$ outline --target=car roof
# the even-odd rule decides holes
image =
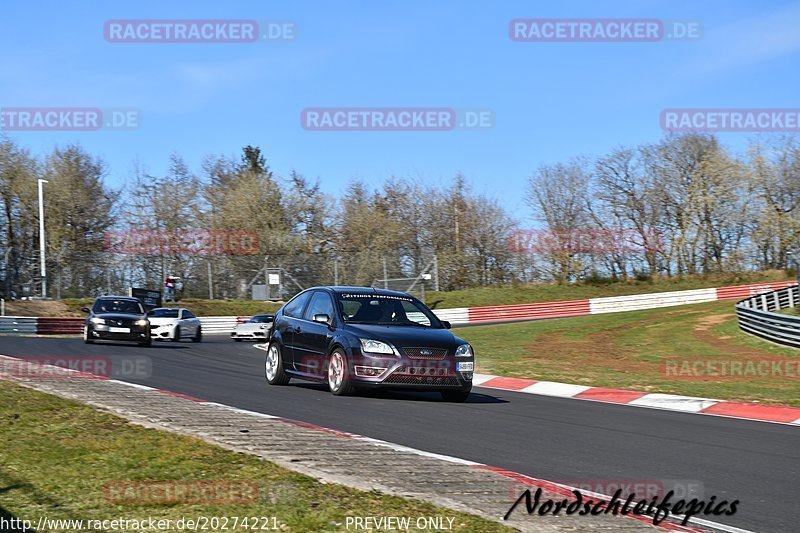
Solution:
[[[325,289],[338,294],[353,293],[370,294],[392,296],[399,296],[410,297],[409,294],[402,292],[372,287],[354,286],[323,286],[319,287],[314,287],[314,289]]]
[[[177,307],[159,307],[151,309],[151,311],[160,310],[188,310],[187,308]]]
[[[127,300],[132,301],[141,302],[138,298],[127,296],[104,295],[97,298],[95,299],[98,300],[102,300],[106,299],[111,300]]]

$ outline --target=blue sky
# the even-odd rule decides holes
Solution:
[[[246,143],[262,147],[274,172],[286,177],[292,168],[312,179],[319,178],[325,191],[338,194],[353,177],[377,185],[390,176],[407,176],[441,183],[462,172],[477,190],[495,197],[521,221],[530,215],[523,201],[526,179],[538,166],[582,154],[601,154],[615,146],[657,141],[662,136],[658,115],[663,108],[692,107],[797,108],[800,76],[800,3],[772,1],[467,2],[459,1],[326,2],[305,0],[230,2],[5,2],[0,28],[0,107],[64,106],[141,109],[142,127],[129,131],[63,132],[12,132],[11,137],[38,154],[75,140],[109,163],[108,183],[119,187],[131,176],[134,160],[156,175],[165,171],[171,151],[181,154],[196,172],[205,154],[237,155]],[[698,19],[703,25],[702,40],[646,43],[519,43],[508,39],[508,21],[517,18],[618,18]],[[492,109],[496,125],[485,131],[412,132],[320,132],[301,129],[300,112],[308,107],[440,107]],[[107,19],[244,19],[293,21],[298,31],[295,41],[264,44],[149,44],[107,43],[102,28]],[[742,149],[750,134],[720,134],[733,149]]]

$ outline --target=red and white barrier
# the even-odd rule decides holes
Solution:
[[[488,322],[530,320],[567,317],[648,309],[732,299],[740,299],[796,285],[797,281],[785,281],[758,284],[654,293],[553,302],[433,310],[438,317],[455,325],[478,324]],[[0,317],[0,333],[72,334],[82,332],[84,318],[74,318]],[[237,324],[247,321],[250,316],[215,316],[200,318],[203,329],[206,333],[229,333]]]
[[[590,299],[590,314],[597,314],[648,309],[688,304],[708,302],[717,300],[716,288],[703,289],[647,294],[614,297],[594,298]]]
[[[533,304],[523,304],[500,306],[476,307],[468,309],[468,323],[478,323],[488,321],[503,321],[543,319],[639,310],[731,299],[739,299],[795,285],[796,281],[787,281],[717,288],[711,288],[620,296]]]
[[[716,289],[718,300],[735,299],[742,299],[768,292],[785,288],[792,286],[797,285],[797,281],[787,281],[785,282],[777,282],[762,284],[753,284],[738,286],[721,287]]]
[[[572,300],[570,301],[500,306],[474,307],[468,309],[469,323],[486,321],[509,320],[567,317],[590,314],[590,300]]]

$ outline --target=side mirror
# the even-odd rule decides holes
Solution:
[[[81,311],[85,313],[89,313],[91,312],[90,308],[86,307],[82,307],[84,308],[81,308]]]
[[[321,323],[328,325],[330,322],[330,316],[326,314],[315,314],[312,319],[314,322]]]
[[[452,327],[451,323],[448,321],[442,320],[441,322],[445,329],[451,329]]]

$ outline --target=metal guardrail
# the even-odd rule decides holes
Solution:
[[[211,317],[199,317],[203,332],[211,334],[216,333],[231,333],[237,324],[244,322],[250,318],[249,316],[213,316]]]
[[[0,319],[0,334],[37,334],[38,317],[1,316]]]
[[[795,347],[800,348],[800,316],[795,316],[773,312],[785,309],[798,307],[800,303],[800,289],[796,286],[785,288],[749,297],[736,303],[735,307],[740,327],[743,331],[756,335],[770,341]]]

